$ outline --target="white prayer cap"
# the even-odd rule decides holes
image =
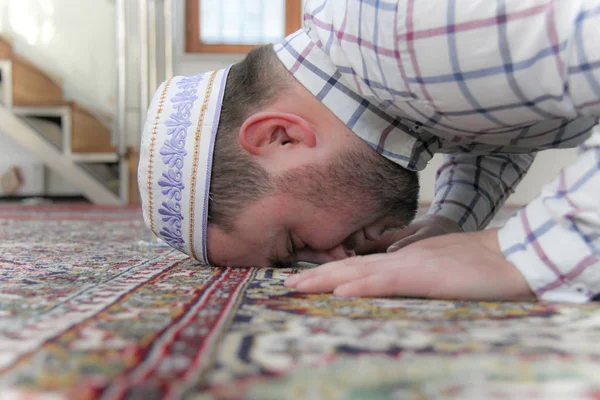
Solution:
[[[225,85],[229,68],[191,76],[176,76],[163,83],[154,94],[147,115],[140,146],[140,160],[138,168],[138,180],[145,222],[152,232],[171,246],[208,265],[207,244],[207,218],[214,145],[218,126]]]

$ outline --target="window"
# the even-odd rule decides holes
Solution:
[[[246,53],[255,46],[278,41],[297,30],[301,27],[302,0],[186,0],[186,52],[199,53]]]

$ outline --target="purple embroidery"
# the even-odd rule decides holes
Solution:
[[[190,120],[194,104],[197,99],[197,87],[203,78],[204,74],[183,77],[176,85],[181,90],[170,100],[176,110],[165,123],[168,136],[160,150],[163,164],[170,169],[162,173],[162,178],[157,182],[162,189],[161,192],[167,199],[163,201],[158,211],[165,225],[159,232],[163,239],[174,248],[184,252],[184,242],[182,228],[183,217],[180,203],[185,185],[182,181],[184,161],[187,154],[185,146],[187,131],[192,124]]]

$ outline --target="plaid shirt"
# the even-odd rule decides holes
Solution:
[[[600,105],[600,0],[422,0],[307,0],[303,28],[274,46],[279,58],[295,77],[354,132],[382,155],[411,170],[422,170],[435,152],[446,153],[444,165],[437,171],[436,198],[429,212],[452,218],[466,231],[483,229],[523,177],[538,151],[550,148],[571,147],[582,144],[580,156],[575,164],[564,169],[556,180],[546,186],[537,199],[521,210],[499,232],[500,245],[507,259],[519,269],[539,298],[548,301],[586,302],[600,292],[600,129],[597,125]]]

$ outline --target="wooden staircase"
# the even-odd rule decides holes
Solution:
[[[44,162],[45,166],[60,175],[68,182],[78,188],[91,202],[101,204],[122,204],[129,194],[122,193],[127,186],[117,184],[120,176],[108,179],[106,174],[93,173],[118,163],[120,168],[124,168],[123,160],[111,142],[111,130],[107,123],[80,104],[65,100],[61,87],[38,67],[15,53],[8,42],[0,38],[0,130]],[[45,120],[46,124],[35,123],[36,120]],[[61,135],[56,134],[58,126]]]

